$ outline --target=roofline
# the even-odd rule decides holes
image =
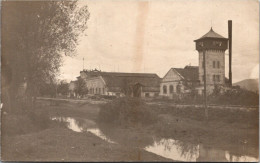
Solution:
[[[203,37],[205,38],[200,38],[193,41],[196,42],[202,40],[213,39],[226,40],[230,40],[227,38],[222,38],[208,37]]]
[[[173,69],[182,79],[186,79],[175,69],[177,68],[173,68]],[[183,67],[183,69],[184,69],[184,68]]]

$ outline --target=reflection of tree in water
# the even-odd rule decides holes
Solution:
[[[98,127],[103,134],[110,139],[115,141],[120,144],[130,147],[135,147],[144,148],[149,145],[153,144],[153,140],[151,134],[147,133],[146,133],[141,130],[126,128],[116,127],[118,126],[108,124],[98,123]]]
[[[83,128],[84,126],[85,121],[84,120],[79,118],[80,119],[74,119],[75,123],[79,128],[82,128],[85,129]]]
[[[176,145],[177,143],[177,148],[180,152],[181,150],[181,156],[185,157],[186,158],[190,159],[194,157],[196,158],[197,154],[198,156],[198,152],[199,148],[198,145],[195,145],[190,143],[179,141],[175,141]]]
[[[160,141],[156,141],[156,145],[162,145],[164,146],[164,150],[171,151],[171,150],[174,146],[181,154],[181,157],[183,157],[187,159],[188,160],[190,160],[198,155],[198,149],[199,151],[198,145],[196,145],[186,142],[170,139],[161,139]]]

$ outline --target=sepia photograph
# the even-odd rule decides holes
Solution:
[[[259,162],[259,0],[44,0],[1,0],[0,4],[1,8],[1,113],[1,161],[29,162],[141,162]]]

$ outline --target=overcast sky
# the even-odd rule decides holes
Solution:
[[[195,49],[195,45],[194,40],[200,37],[209,31],[211,26],[215,32],[227,38],[228,36],[228,20],[233,20],[233,82],[249,78],[258,78],[259,62],[259,51],[258,47],[259,43],[259,6],[257,0],[180,0],[156,0],[151,1],[123,0],[112,1],[106,0],[89,1],[85,0],[80,2],[81,5],[88,5],[90,14],[90,18],[88,22],[87,36],[81,37],[81,41],[77,49],[77,56],[72,58],[70,57],[64,57],[64,64],[61,68],[61,79],[75,80],[79,73],[83,68],[83,56],[85,59],[85,69],[92,69],[96,68],[104,71],[135,72],[156,73],[162,78],[171,67],[182,68],[190,63],[193,67],[198,65],[198,53]],[[228,78],[228,49],[226,52],[226,75]]]

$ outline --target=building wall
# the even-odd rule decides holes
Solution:
[[[166,96],[170,97],[174,94],[182,93],[184,91],[184,87],[181,82],[181,77],[172,69],[170,69],[167,73],[162,80],[161,84],[160,85],[160,95],[162,96]],[[173,86],[173,92],[170,92],[170,86]],[[164,87],[166,87],[166,94],[164,91]],[[177,90],[179,86],[179,93]]]
[[[106,92],[105,96],[106,95],[113,96],[124,97],[126,95],[124,93],[120,92]]]
[[[86,79],[86,85],[88,89],[88,93],[91,94],[96,94],[107,95],[108,91],[107,93],[107,89],[106,86],[102,78],[100,77],[96,77],[92,78]]]
[[[83,71],[80,72],[80,76],[82,79],[86,79],[87,77],[86,73]]]
[[[180,83],[180,81],[173,81],[171,82],[162,82],[160,85],[160,95],[162,96],[166,96],[170,97],[174,95],[172,94],[179,94],[184,92],[184,88],[183,84]],[[173,91],[171,93],[170,89],[171,85],[173,87]],[[164,91],[164,87],[166,87],[166,94]]]
[[[155,97],[159,95],[159,93],[157,92],[141,92],[141,96],[142,98],[146,98],[149,97],[147,98],[151,97]]]
[[[205,52],[206,62],[206,78],[208,93],[210,93],[213,91],[214,87],[214,85],[221,85],[225,83],[225,54],[223,50],[208,50]],[[202,86],[204,83],[203,77],[204,73],[203,62],[203,53],[201,50],[199,53],[199,79]],[[213,75],[219,75],[220,82],[219,80],[218,82],[216,77],[214,82],[214,76]],[[213,61],[215,61],[215,69],[213,66]],[[218,60],[219,62],[219,67],[218,69],[217,62]]]

